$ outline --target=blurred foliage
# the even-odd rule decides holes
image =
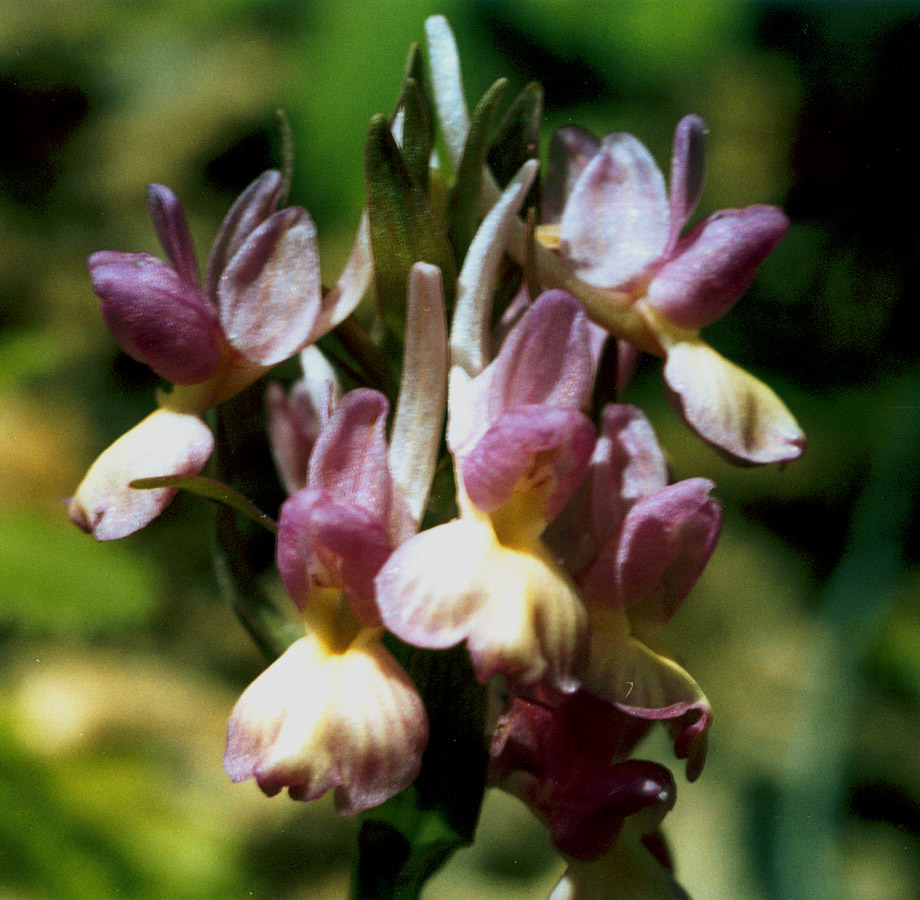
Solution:
[[[82,1],[4,0],[0,11],[0,413],[0,855],[0,895],[40,900],[88,897],[342,897],[354,824],[336,819],[325,802],[305,808],[226,781],[220,766],[224,723],[235,696],[263,663],[220,597],[207,563],[210,515],[195,498],[181,497],[158,523],[116,546],[97,546],[64,523],[62,503],[94,456],[149,408],[156,383],[146,370],[116,353],[89,288],[84,259],[101,248],[157,251],[143,201],[148,181],[170,184],[183,199],[199,249],[206,250],[234,193],[279,157],[272,110],[287,109],[295,144],[293,200],[308,207],[319,226],[325,280],[336,278],[363,204],[363,153],[370,117],[393,110],[409,42],[421,39],[424,16],[444,11],[457,32],[471,102],[499,77],[511,77],[505,103],[533,79],[545,85],[545,143],[554,128],[574,121],[598,132],[632,131],[665,163],[673,126],[684,112],[699,111],[710,125],[708,178],[700,215],[725,206],[777,202],[792,216],[792,228],[738,308],[706,332],[714,345],[770,381],[799,417],[811,443],[805,457],[785,470],[735,470],[681,428],[661,397],[654,360],[645,361],[627,398],[648,408],[677,476],[712,476],[726,509],[726,529],[712,566],[664,637],[706,688],[717,714],[709,766],[700,783],[683,787],[669,823],[681,878],[696,899],[807,897],[793,860],[776,855],[777,836],[800,837],[805,860],[823,853],[836,862],[841,895],[889,900],[915,897],[920,878],[920,571],[917,505],[908,478],[873,499],[880,522],[894,498],[905,511],[891,547],[898,561],[883,574],[870,559],[853,568],[853,517],[883,443],[920,412],[903,387],[918,365],[912,311],[918,291],[917,144],[910,91],[920,80],[920,30],[915,3],[780,3],[709,0],[368,2],[349,0]],[[512,800],[488,798],[477,845],[460,853],[427,889],[425,897],[544,897],[560,869],[544,835]],[[860,572],[858,634],[826,621],[826,587],[838,572]],[[798,832],[790,790],[812,783],[837,785],[836,801]],[[237,486],[273,516],[281,492],[261,484]],[[848,678],[822,682],[828,660],[840,658]],[[836,722],[804,714],[818,698]]]

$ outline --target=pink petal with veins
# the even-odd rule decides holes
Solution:
[[[506,339],[497,357],[481,376],[488,381],[486,404],[488,421],[493,424],[502,413],[524,404],[542,404],[554,407],[580,409],[586,404],[591,391],[592,367],[587,321],[578,299],[563,291],[554,290],[543,293],[528,309]]]
[[[538,405],[517,406],[500,417],[464,458],[462,464],[463,483],[471,501],[481,510],[490,513],[506,502],[520,480],[535,467],[544,471],[538,477],[552,479],[543,514],[546,521],[551,521],[572,495],[585,472],[595,439],[594,430],[590,421],[579,411]],[[533,490],[535,486],[523,486],[520,490]]]
[[[162,185],[152,184],[147,187],[147,207],[161,245],[175,270],[186,282],[196,287],[200,287],[197,259],[194,246],[180,201],[170,189]]]
[[[779,208],[768,206],[752,206],[741,210],[724,210],[708,217],[677,243],[676,247],[655,275],[649,286],[647,297],[650,303],[671,321],[683,328],[697,330],[714,321],[726,312],[751,284],[759,266],[787,231],[789,221]]]
[[[582,581],[585,595],[590,602],[625,611],[642,603],[642,618],[659,626],[667,622],[699,578],[714,549],[720,530],[722,517],[720,504],[708,497],[715,484],[706,479],[693,478],[662,488],[638,500],[628,511],[619,530],[602,550]]]
[[[463,518],[422,532],[408,540],[394,552],[377,577],[377,600],[384,623],[398,637],[415,646],[440,650],[465,640],[478,678],[483,684],[500,673],[520,689],[544,681],[567,693],[578,687],[578,675],[585,662],[588,618],[576,590],[548,553],[538,545],[510,548],[500,544],[486,519]]]
[[[579,177],[600,148],[602,142],[589,132],[578,126],[567,126],[554,133],[549,146],[547,174],[544,183],[542,203],[542,222],[548,224],[558,222],[565,207],[566,201]]]
[[[208,295],[216,297],[220,278],[227,265],[251,233],[276,211],[283,187],[281,172],[269,170],[260,175],[236,200],[224,218],[208,259],[206,284]]]
[[[374,579],[391,552],[391,544],[380,522],[369,512],[352,504],[335,502],[331,494],[322,489],[308,488],[295,493],[283,504],[279,517],[276,556],[279,573],[292,599],[302,612],[309,605],[311,591],[317,588],[337,587],[343,590],[354,612],[366,627],[378,627],[381,622],[375,599]]]
[[[271,797],[286,786],[294,799],[310,801],[333,789],[338,812],[349,815],[374,807],[406,788],[417,776],[428,737],[427,717],[416,689],[396,660],[378,641],[365,635],[342,654],[331,654],[310,636],[297,641],[247,688],[235,706],[229,721],[224,767],[234,783],[254,777],[261,789]]]
[[[594,560],[600,549],[617,531],[629,508],[640,498],[665,486],[668,475],[664,457],[651,426],[644,414],[637,407],[621,404],[610,404],[603,410],[600,435],[596,443],[586,474],[571,500],[547,529],[546,539],[573,575],[581,575]]]
[[[392,479],[389,468],[386,426],[389,404],[385,396],[376,390],[358,389],[345,394],[316,442],[310,462],[308,482],[311,487],[327,489],[336,501],[349,503],[364,508],[383,523],[388,523],[394,498]]]
[[[219,332],[215,311],[201,289],[185,280],[165,262],[150,255],[103,251],[92,254],[88,262],[93,288],[100,299],[102,314],[111,332],[126,353],[147,365],[160,376],[176,384],[189,385],[205,381],[216,369],[220,361]]]
[[[224,269],[217,287],[218,308],[222,327],[230,345],[249,362],[267,367],[289,358],[306,344],[320,310],[321,286],[315,227],[306,211],[296,206],[272,215],[251,233]]]
[[[641,273],[648,265],[660,257],[667,245],[670,213],[663,176],[646,148],[630,134],[618,133],[606,136],[599,151],[584,170],[573,188],[560,222],[560,235],[562,251],[578,277],[594,286],[613,288],[622,285]]]

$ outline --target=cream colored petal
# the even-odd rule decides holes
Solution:
[[[378,605],[384,622],[391,631],[412,645],[437,649],[466,641],[478,678],[484,682],[500,673],[524,688],[545,679],[563,690],[575,690],[585,659],[587,639],[587,615],[575,588],[538,541],[514,550],[498,543],[488,517],[469,516],[419,534],[395,550],[376,580]]]
[[[749,464],[784,463],[798,458],[805,448],[805,437],[796,420],[772,389],[744,370],[727,360],[701,340],[678,341],[668,348],[664,376],[676,407],[689,426],[701,437],[736,461]]]
[[[69,504],[69,515],[73,522],[101,541],[127,536],[145,526],[169,504],[176,492],[176,488],[145,490],[128,487],[131,481],[142,478],[172,475],[198,475],[213,450],[214,439],[209,429],[197,415],[160,408],[116,441],[100,455],[90,468]]]
[[[286,786],[293,798],[308,801],[334,789],[337,811],[349,815],[375,806],[407,787],[417,775],[428,734],[427,721],[420,697],[410,679],[372,631],[364,631],[344,654],[331,653],[314,635],[297,641],[247,688],[236,705],[230,719],[224,766],[234,782],[253,777],[266,794],[273,795]]]

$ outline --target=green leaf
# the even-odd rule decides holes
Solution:
[[[384,116],[378,115],[371,120],[365,152],[365,164],[367,187],[367,204],[374,261],[378,301],[386,326],[402,340],[409,269],[415,262],[424,261],[438,266],[442,271],[447,309],[452,308],[455,293],[456,269],[450,247],[441,226],[436,219],[425,195],[411,176]]]
[[[430,736],[419,777],[410,788],[365,815],[359,837],[359,850],[352,888],[352,900],[414,900],[419,897],[426,881],[441,867],[455,850],[472,842],[484,791],[487,756],[483,737],[485,717],[485,688],[477,682],[464,647],[444,651],[427,651],[408,647],[388,638],[388,645],[402,662],[422,693],[429,719]]]
[[[402,153],[410,175],[421,190],[426,194],[428,190],[429,167],[432,144],[432,135],[430,119],[420,87],[414,79],[409,78],[406,82],[400,104],[403,114]]]
[[[507,87],[508,79],[500,79],[493,84],[482,98],[473,113],[469,130],[457,171],[457,177],[451,192],[448,229],[456,260],[462,261],[476,231],[479,221],[482,174],[490,142],[494,115]]]
[[[513,102],[497,129],[488,154],[488,163],[500,186],[504,187],[527,160],[538,156],[540,132],[544,110],[543,87],[534,81],[526,86]]]
[[[433,111],[423,57],[418,42],[410,46],[404,74],[402,90],[396,111],[402,109],[404,116],[402,147],[403,156],[410,173],[423,191],[427,193],[430,159],[434,138]]]
[[[170,475],[138,479],[130,482],[130,487],[137,489],[179,488],[232,508],[261,525],[273,533],[277,533],[277,526],[274,520],[260,510],[247,498],[230,486],[217,480],[202,476],[190,476]]]

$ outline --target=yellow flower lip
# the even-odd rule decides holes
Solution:
[[[398,637],[416,646],[440,649],[465,641],[479,681],[486,682],[500,673],[522,690],[546,680],[564,692],[575,690],[587,660],[587,614],[574,584],[555,561],[539,537],[545,523],[526,514],[529,496],[522,492],[497,514],[501,527],[497,531],[492,517],[469,506],[460,519],[418,534],[396,550],[377,578],[377,598],[385,625]]]

